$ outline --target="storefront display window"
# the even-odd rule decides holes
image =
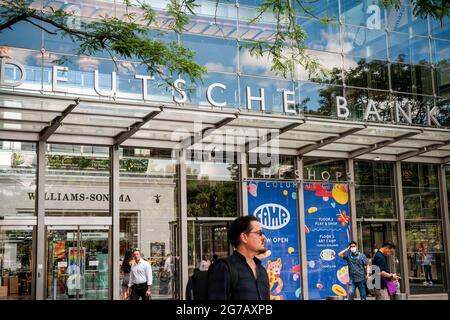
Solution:
[[[17,300],[25,300],[33,298],[32,292],[33,270],[33,227],[24,227],[0,226],[0,299]]]
[[[407,221],[406,226],[406,234],[408,253],[408,257],[409,277],[411,294],[438,293],[445,292],[445,259],[444,248],[442,238],[441,222],[427,222]]]
[[[0,217],[9,216],[30,216],[35,214],[36,169],[37,158],[36,153],[36,143],[0,141]]]
[[[367,218],[393,218],[396,216],[395,207],[395,188],[393,174],[393,163],[383,162],[355,161],[354,165],[355,179],[356,207],[358,218],[362,217]]]
[[[120,211],[120,255],[122,264],[126,254],[135,248],[141,249],[141,256],[151,264],[152,268],[153,283],[151,291],[152,299],[179,299],[178,282],[179,259],[178,238],[178,195],[176,165],[176,160],[172,159],[170,150],[130,148],[125,147],[120,150],[120,188],[121,192]],[[121,270],[121,282],[124,275]]]

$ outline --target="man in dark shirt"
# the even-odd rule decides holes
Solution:
[[[401,279],[397,274],[391,273],[387,260],[388,256],[392,255],[396,247],[394,243],[390,241],[386,241],[382,246],[375,254],[373,258],[372,265],[377,266],[379,269],[380,284],[380,288],[376,288],[375,291],[376,300],[390,300],[388,293],[386,288],[385,281],[393,281]]]
[[[228,262],[237,276],[237,281],[233,281],[229,267],[225,261],[220,260],[212,266],[208,279],[208,295],[210,300],[269,300],[270,296],[269,283],[267,272],[265,268],[261,265],[261,261],[256,256],[266,252],[265,244],[266,238],[262,230],[262,226],[254,216],[244,216],[238,218],[232,222],[229,231],[229,238],[230,242],[235,249],[234,253],[228,258]]]

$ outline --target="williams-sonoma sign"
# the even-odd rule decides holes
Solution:
[[[369,98],[365,103],[365,109],[361,120],[383,122],[385,120],[383,115],[388,107],[393,109],[393,117],[392,122],[399,124],[414,124],[416,115],[413,110],[412,101],[401,102],[397,102],[387,107],[385,102],[381,108],[374,100]],[[19,62],[12,59],[4,57],[0,59],[0,86],[13,87],[15,88],[23,86],[27,76],[26,68]],[[57,93],[68,93],[69,76],[68,78],[69,67],[53,65],[51,69],[51,91]],[[93,90],[98,97],[115,98],[118,92],[116,71],[110,74],[110,88],[107,90],[100,88],[99,81],[100,75],[98,69],[93,71]],[[245,89],[245,100],[247,109],[251,110],[256,103],[259,104],[259,111],[266,112],[266,97],[264,88],[252,89],[249,85]],[[281,109],[286,114],[297,114],[301,112],[298,107],[298,102],[295,91],[291,90],[280,90],[282,104]],[[421,110],[421,124],[439,127],[446,124],[440,123],[439,115],[441,111],[438,106],[425,106],[425,110]],[[227,101],[217,101],[212,95],[217,91],[225,92],[228,88],[225,84],[217,82],[211,84],[206,88],[205,97],[208,103],[213,107],[227,107]],[[336,96],[335,101],[335,113],[339,119],[346,119],[353,118],[346,98],[341,96]],[[188,95],[185,89],[186,81],[182,79],[178,79],[174,82],[173,101],[177,104],[185,104],[188,99]],[[148,91],[150,81],[154,81],[154,77],[147,75],[134,74],[134,78],[141,82],[141,99],[148,102],[150,98]]]

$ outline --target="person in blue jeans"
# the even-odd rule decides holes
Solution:
[[[360,294],[361,300],[366,300],[366,271],[368,260],[366,256],[362,253],[358,251],[357,244],[355,241],[352,241],[347,248],[340,252],[338,256],[346,260],[348,264],[349,272],[349,299],[354,300],[356,288],[358,288]]]

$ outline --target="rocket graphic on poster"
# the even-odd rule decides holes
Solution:
[[[348,267],[346,261],[338,257],[338,253],[347,247],[351,240],[350,229],[349,199],[348,184],[340,183],[304,183],[305,226],[306,247],[308,282],[308,289],[309,299],[324,299],[328,296],[337,296],[346,297],[348,293],[348,284],[349,280]]]
[[[262,225],[266,238],[266,253],[259,256],[268,273],[270,288],[270,298],[273,300],[297,300],[301,299],[300,260],[300,254],[298,244],[297,193],[297,184],[293,182],[269,181],[247,181],[248,199],[248,214],[255,216]]]

